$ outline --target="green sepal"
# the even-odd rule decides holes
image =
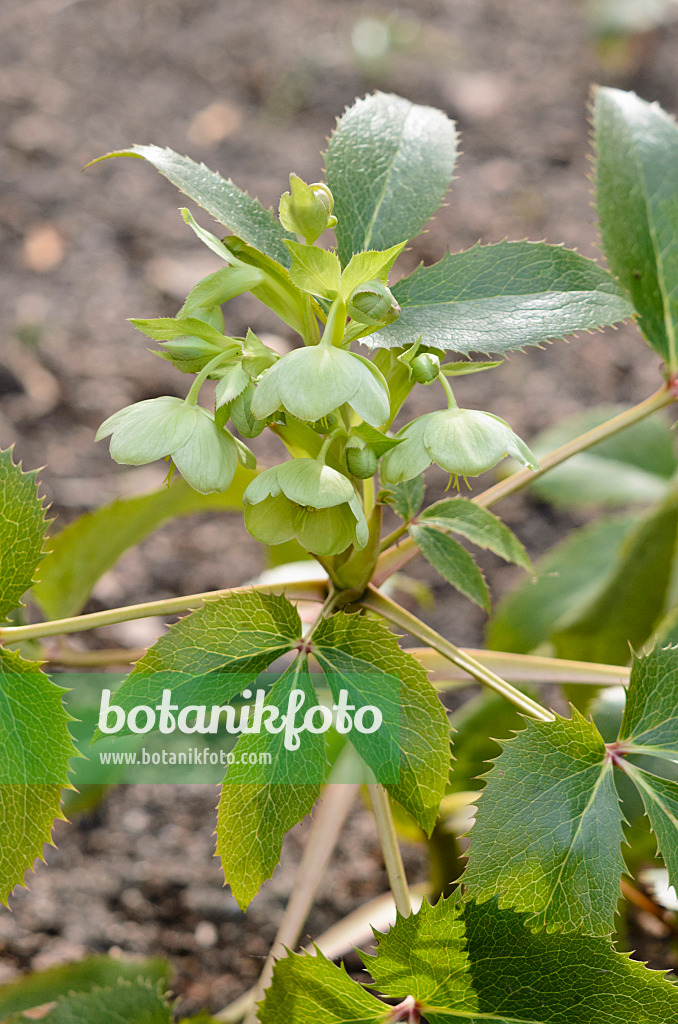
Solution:
[[[338,295],[341,272],[341,267],[338,257],[333,252],[311,245],[303,245],[297,242],[287,241],[286,245],[292,257],[292,265],[289,271],[290,280],[298,287],[303,290],[328,299],[333,299]]]

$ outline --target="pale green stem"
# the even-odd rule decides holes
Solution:
[[[346,302],[338,295],[333,301],[329,311],[325,328],[321,340],[321,344],[326,344],[338,346],[342,343],[346,329]]]
[[[367,785],[370,801],[375,820],[390,886],[398,914],[407,918],[412,912],[412,904],[392,815],[388,794],[385,788],[379,782]]]
[[[211,372],[221,363],[231,358],[230,355],[221,352],[209,361],[196,377],[186,397],[185,402],[187,405],[196,406],[199,392],[203,384]]]
[[[363,502],[365,515],[368,521],[373,511],[375,504],[375,482],[373,477],[363,480]]]
[[[198,607],[205,602],[233,594],[254,591],[262,593],[283,593],[292,600],[306,600],[321,601],[325,599],[327,588],[326,581],[310,580],[286,584],[258,584],[224,589],[133,605],[77,616],[28,625],[0,627],[0,642],[11,644],[26,640],[59,635],[71,634],[118,623],[152,616],[174,614]]]
[[[441,371],[438,375],[438,380],[441,384],[446,394],[448,409],[454,409],[458,408],[458,404],[455,398],[450,385],[445,375]]]
[[[476,649],[461,648],[461,653],[473,659],[508,682],[527,684],[531,683],[548,684],[575,684],[597,686],[627,686],[629,681],[629,667],[609,665],[534,655]],[[430,674],[431,680],[438,690],[446,690],[460,683],[469,683],[469,672],[451,664],[447,658],[428,647],[406,648]]]
[[[487,489],[470,500],[483,507],[490,507],[500,500],[524,488],[540,476],[577,454],[610,437],[674,402],[678,396],[672,386],[664,384],[658,391],[639,404],[570,441],[540,459],[539,471],[522,469]],[[380,557],[374,577],[374,584],[379,586],[394,572],[400,569],[418,554],[418,548],[411,536],[396,546],[384,551]]]
[[[542,722],[550,722],[554,720],[554,714],[535,701],[518,690],[491,670],[450,642],[405,609],[372,587],[370,587],[360,602],[363,606],[375,611],[394,624],[404,629],[411,635],[429,646],[466,672],[476,680],[498,693],[524,713]]]

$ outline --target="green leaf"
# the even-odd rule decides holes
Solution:
[[[129,1024],[171,1024],[172,1017],[170,1007],[155,986],[138,981],[134,982],[119,981],[114,987],[93,989],[85,993],[75,993],[59,999],[56,1006],[42,1020],[47,1024]]]
[[[396,638],[381,621],[340,613],[321,623],[313,637],[313,653],[326,675],[335,701],[342,688],[347,690],[349,703],[358,706],[368,704],[377,706],[383,715],[383,724],[376,734],[364,734],[354,729],[348,736],[360,756],[394,797],[429,835],[433,828],[449,771],[449,733],[445,711],[425,672],[414,658],[399,647]]]
[[[172,971],[169,964],[165,959],[129,960],[114,959],[107,956],[95,956],[76,963],[64,964],[41,971],[24,975],[0,987],[0,1021],[8,1016],[43,1004],[72,993],[88,992],[93,988],[113,987],[120,978],[132,982],[143,979],[154,984],[169,986]]]
[[[341,271],[341,265],[336,254],[313,245],[303,245],[299,243],[288,241],[286,245],[292,257],[292,264],[289,271],[291,281],[299,288],[317,295],[332,299],[338,294]]]
[[[487,611],[490,607],[490,596],[483,576],[472,557],[461,544],[439,529],[425,525],[411,525],[410,534],[426,559],[443,577],[449,583],[471,600]]]
[[[402,441],[387,436],[364,421],[357,426],[351,428],[351,433],[364,441],[374,452],[378,459],[380,458],[387,452],[398,446]]]
[[[648,753],[656,748],[663,751],[665,756],[678,755],[678,649],[674,647],[658,648],[643,656],[633,655],[629,687],[624,715],[619,735],[620,740],[642,745]]]
[[[259,1004],[259,1024],[345,1024],[370,1024],[386,1020],[389,1008],[351,979],[342,967],[337,967],[318,950],[315,956],[304,954],[292,955],[276,960],[272,985],[267,989],[264,1001]]]
[[[488,763],[501,754],[500,742],[511,737],[514,732],[524,727],[524,720],[514,706],[505,699],[486,690],[466,702],[449,717],[452,731],[452,747],[453,763],[447,792],[462,792],[482,789],[485,783],[480,777],[488,771]]]
[[[425,491],[425,486],[422,474],[407,481],[397,484],[388,490],[386,499],[400,517],[407,521],[414,519],[422,504]]]
[[[194,317],[166,318],[145,319],[133,318],[129,321],[132,325],[146,336],[159,341],[173,340],[188,337],[197,337],[215,346],[215,355],[232,340],[204,321]]]
[[[342,274],[341,281],[340,294],[345,300],[349,298],[354,289],[360,285],[376,279],[380,280],[386,284],[390,270],[405,246],[406,242],[402,242],[384,251],[372,250],[354,253]]]
[[[639,326],[651,347],[665,360],[671,372],[677,369],[676,327],[678,315],[678,129],[675,120],[656,104],[647,103],[632,93],[609,88],[597,88],[594,102],[594,126],[597,155],[595,168],[596,202],[604,251],[610,266],[630,296],[639,314]]]
[[[290,266],[290,258],[284,246],[284,239],[294,239],[293,235],[284,230],[271,210],[265,209],[259,202],[238,188],[230,179],[226,180],[206,167],[172,151],[151,145],[134,145],[127,149],[108,153],[91,163],[119,156],[145,159],[182,192],[208,212],[212,217],[246,242],[286,266]]]
[[[219,803],[216,853],[221,859],[225,878],[243,911],[273,872],[279,860],[283,838],[289,829],[308,814],[319,796],[326,767],[325,746],[323,735],[305,732],[300,735],[301,748],[294,750],[286,749],[284,732],[273,733],[263,732],[241,735],[234,749],[235,762],[228,767]],[[301,690],[310,707],[318,702],[308,671],[307,659],[299,657],[270,690],[264,706],[286,709],[292,690]],[[249,760],[270,754],[269,766]]]
[[[114,565],[124,552],[139,543],[160,526],[173,518],[202,512],[239,510],[242,506],[242,495],[253,474],[239,467],[229,488],[223,493],[204,495],[197,493],[182,480],[176,480],[172,485],[139,497],[118,500],[80,518],[50,539],[51,550],[42,564],[40,581],[33,587],[32,595],[50,619],[75,615],[81,610],[97,580]]]
[[[261,284],[251,289],[252,295],[270,308],[295,331],[305,338],[309,323],[312,319],[311,299],[309,295],[301,291],[292,283],[287,269],[292,261],[286,249],[286,260],[279,262],[249,245],[242,239],[234,236],[227,239],[229,249],[244,263],[261,271],[265,277]]]
[[[636,521],[635,517],[626,516],[605,519],[573,532],[535,564],[536,582],[527,581],[499,603],[488,625],[487,642],[490,649],[529,653],[546,641],[561,619],[572,616],[595,600],[604,589],[617,564],[620,546]]]
[[[641,421],[568,460],[537,479],[530,486],[539,497],[561,507],[617,506],[638,503],[649,504],[663,499],[667,493],[670,479],[678,467],[672,436],[664,416],[655,416]],[[624,406],[601,406],[568,418],[539,434],[530,444],[538,458],[617,415],[624,410]]]
[[[524,916],[489,904],[461,904],[453,896],[404,919],[401,915],[386,936],[378,935],[377,957],[363,957],[379,987],[391,1001],[408,993],[410,1014],[404,1000],[396,1007],[379,1002],[340,967],[336,967],[322,955],[293,954],[278,960],[260,1012],[261,1024],[363,1024],[423,1018],[430,1024],[480,1024],[485,1021],[495,1024],[623,1024],[631,1020],[640,1024],[666,1024],[675,1020],[678,1013],[678,987],[657,973],[617,952],[602,938],[532,932],[526,927]],[[463,974],[464,960],[468,962],[468,975]]]
[[[531,572],[532,566],[524,547],[512,531],[497,517],[486,509],[467,499],[459,497],[440,501],[424,510],[419,517],[419,522],[434,525],[462,535],[475,544],[489,550],[510,562],[517,564]]]
[[[609,935],[620,888],[620,877],[625,867],[620,850],[623,839],[619,801],[613,778],[612,766],[597,728],[574,709],[572,719],[557,718],[551,723],[529,722],[529,727],[507,742],[488,777],[473,831],[469,863],[464,879],[469,894],[484,900],[497,896],[501,906],[528,912],[527,925],[552,931],[583,931],[590,935]]]
[[[36,568],[42,557],[46,526],[44,500],[37,494],[36,471],[24,473],[19,465],[15,465],[12,459],[12,449],[0,450],[0,622],[5,620],[10,612],[21,605],[21,599],[33,582]]]
[[[376,93],[357,101],[339,120],[330,140],[326,158],[327,181],[335,200],[334,213],[339,221],[335,230],[342,264],[346,264],[354,253],[369,249],[386,249],[408,240],[418,234],[441,204],[451,182],[457,155],[457,134],[453,123],[439,110],[414,104],[398,96]]]
[[[459,902],[454,896],[446,901],[440,900],[435,907],[424,900],[418,913],[405,918],[399,916],[396,923],[386,934],[375,932],[378,943],[376,956],[364,955],[363,960],[379,991],[388,993],[391,998],[404,999],[410,995],[422,1006],[454,1008],[457,1014],[466,1011],[470,1014],[477,1010],[477,997],[473,988],[466,948],[463,919],[454,904]],[[427,1014],[427,1019],[433,1020],[436,1016]]]
[[[0,901],[7,906],[7,897],[16,885],[24,884],[24,874],[33,867],[34,859],[42,858],[43,844],[51,842],[51,830],[55,819],[63,817],[60,808],[61,789],[69,786],[68,775],[69,761],[77,752],[68,730],[69,717],[62,706],[62,689],[54,685],[38,666],[21,658],[18,654],[0,648]]]
[[[149,649],[115,694],[115,703],[126,712],[138,705],[155,705],[161,700],[163,691],[171,683],[173,701],[181,706],[223,704],[239,694],[243,687],[243,674],[256,676],[298,643],[301,635],[301,623],[296,609],[285,597],[251,591],[235,593],[210,601],[178,622]],[[116,735],[130,735],[126,723]],[[102,738],[98,730],[94,739]]]
[[[624,665],[629,659],[629,644],[636,648],[645,643],[662,616],[669,593],[678,526],[678,492],[674,491],[662,504],[642,517],[621,544],[614,569],[605,586],[590,604],[578,610],[573,617],[551,634],[558,657]]]
[[[470,361],[466,360],[462,361],[445,363],[441,364],[440,370],[446,376],[461,376],[485,371],[502,365],[503,360],[487,361]]]
[[[525,241],[475,247],[457,254],[448,254],[432,267],[419,266],[412,275],[393,284],[392,292],[403,310],[397,321],[362,341],[370,347],[403,347],[415,343],[423,333],[428,347],[453,350],[462,353],[502,354],[582,330],[590,330],[628,318],[634,311],[611,275],[592,261],[560,246]]]
[[[635,783],[641,794],[646,813],[656,837],[658,849],[664,860],[671,884],[675,887],[678,882],[678,783],[657,776],[644,770],[627,768],[628,773]]]

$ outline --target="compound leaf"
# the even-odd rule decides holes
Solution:
[[[155,705],[161,700],[164,689],[171,688],[174,701],[182,706],[195,705],[212,706],[225,703],[239,694],[251,680],[299,642],[301,627],[298,612],[285,597],[249,591],[235,593],[210,601],[178,622],[148,650],[115,694],[115,704],[126,713],[138,705]],[[116,735],[129,735],[130,731],[126,723]],[[102,738],[99,730],[94,738]]]
[[[403,310],[397,321],[362,341],[370,347],[402,347],[414,344],[422,334],[428,346],[463,353],[502,354],[579,331],[594,329],[631,317],[633,309],[612,276],[592,261],[564,247],[531,242],[502,242],[495,245],[481,246],[456,254],[448,254],[431,267],[420,266],[408,277],[397,282],[391,290]]]
[[[674,647],[656,648],[648,654],[633,656],[630,680],[625,709],[619,736],[621,741],[632,741],[634,745],[642,746],[647,753],[653,753],[655,748],[662,751],[663,755],[678,760],[678,649]]]
[[[411,535],[425,558],[443,577],[449,583],[471,600],[487,611],[490,607],[490,598],[487,586],[480,570],[469,553],[462,545],[440,529],[432,526],[413,524],[410,528]]]
[[[460,534],[478,546],[489,550],[510,562],[517,564],[530,571],[532,566],[524,547],[512,531],[496,516],[488,510],[465,498],[458,497],[440,501],[428,507],[419,517],[419,522],[428,524]]]
[[[239,466],[231,484],[224,493],[201,495],[178,478],[171,485],[141,496],[117,500],[81,517],[50,539],[50,550],[41,567],[41,578],[33,588],[32,595],[49,618],[58,618],[76,615],[82,609],[98,579],[115,564],[124,552],[138,544],[159,527],[173,518],[202,512],[238,510],[242,507],[242,495],[253,474]]]
[[[666,362],[672,372],[678,367],[676,332],[678,320],[678,210],[676,203],[678,188],[678,127],[674,119],[654,103],[647,103],[632,93],[610,88],[597,88],[594,102],[594,127],[597,156],[595,168],[596,202],[604,251],[610,266],[631,298],[639,315],[639,326],[649,344]]]
[[[464,877],[469,894],[484,900],[497,896],[501,905],[529,913],[527,924],[553,931],[584,931],[591,935],[609,935],[620,888],[620,877],[624,867],[620,848],[623,838],[619,801],[605,745],[595,726],[574,710],[572,719],[557,717],[553,723],[530,722],[529,728],[507,742],[488,777],[473,830],[469,864]]]
[[[376,733],[364,734],[354,728],[348,737],[360,756],[397,801],[408,811],[429,835],[433,828],[448,776],[450,755],[448,726],[444,709],[425,672],[414,658],[399,647],[396,637],[378,620],[340,613],[321,623],[313,637],[313,653],[325,674],[336,702],[342,689],[347,691],[350,705],[375,705],[383,715],[383,722]]]
[[[378,92],[357,101],[339,120],[330,140],[326,158],[327,182],[334,196],[338,253],[344,266],[356,252],[369,249],[386,250],[417,235],[440,206],[452,180],[457,152],[457,133],[454,125],[441,110],[415,104],[398,96]]]
[[[62,705],[61,695],[64,691],[52,683],[36,664],[26,661],[16,653],[0,648],[0,902],[6,905],[8,895],[16,885],[23,884],[25,872],[31,869],[36,858],[42,858],[43,845],[50,842],[54,819],[63,818],[60,808],[61,789],[69,786],[68,775],[69,761],[77,752],[68,730],[68,716]]]
[[[389,489],[386,496],[386,500],[401,518],[407,521],[413,520],[421,506],[424,498],[425,486],[422,474],[411,479],[398,484]]]
[[[5,620],[10,613],[21,604],[21,599],[34,581],[35,570],[42,557],[46,525],[44,505],[37,492],[36,471],[26,473],[12,461],[12,449],[0,450],[0,622]]]
[[[132,157],[145,159],[182,192],[204,209],[216,220],[250,245],[260,250],[286,267],[290,266],[291,260],[284,244],[285,239],[294,240],[295,236],[284,230],[272,211],[265,209],[259,201],[240,189],[231,181],[186,157],[178,154],[170,149],[149,145],[133,145],[127,149],[112,152],[100,157],[92,163],[115,157]]]
[[[243,910],[255,896],[263,882],[270,877],[279,860],[283,838],[288,830],[308,814],[319,796],[326,768],[325,745],[322,735],[306,732],[300,734],[298,750],[286,746],[284,731],[273,733],[265,731],[241,735],[233,751],[235,761],[228,768],[219,801],[216,851],[222,862],[225,878]],[[318,703],[305,658],[299,657],[271,688],[264,705],[286,710],[292,690],[301,690],[309,707]],[[261,758],[262,754],[271,757],[268,764]]]
[[[644,965],[616,952],[605,939],[530,931],[522,914],[499,909],[492,903],[462,905],[453,896],[406,918],[399,917],[387,936],[378,935],[377,956],[364,958],[380,989],[391,1000],[403,998],[397,1008],[378,1001],[340,967],[336,967],[322,955],[292,954],[278,961],[260,1013],[261,1024],[318,1024],[366,1024],[423,1017],[430,1024],[479,1024],[486,1021],[495,1024],[623,1024],[630,1020],[645,1024],[667,1024],[678,1016],[678,987]]]

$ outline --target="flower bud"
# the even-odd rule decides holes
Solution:
[[[349,472],[354,476],[360,479],[369,479],[376,473],[378,466],[378,460],[374,451],[366,445],[362,448],[352,447],[347,447],[346,454],[346,462]]]
[[[416,383],[424,384],[428,384],[436,380],[440,371],[440,359],[435,354],[423,353],[414,358],[411,364],[412,377]]]
[[[310,186],[295,174],[290,174],[290,192],[285,192],[281,197],[279,208],[279,218],[285,229],[305,238],[307,244],[313,244],[328,226],[334,226],[336,219],[330,216],[333,205],[333,198],[328,188],[320,183]]]
[[[374,280],[358,286],[352,293],[347,304],[347,312],[352,319],[362,324],[373,326],[388,324],[394,322],[400,314],[401,310],[390,290],[380,280]]]

